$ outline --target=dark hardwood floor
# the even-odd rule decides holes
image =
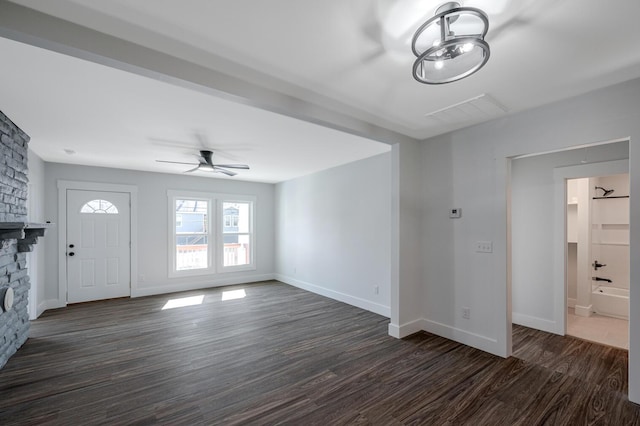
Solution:
[[[91,424],[264,424],[321,425],[348,424],[400,425],[640,425],[640,406],[627,402],[627,351],[514,326],[514,357],[504,359],[422,332],[401,341],[387,336],[387,318],[276,282],[265,283],[134,299],[122,299],[73,305],[65,309],[49,311],[32,324],[31,338],[0,372],[0,425],[26,424],[86,425]],[[167,300],[204,294],[202,305],[162,310]],[[221,301],[223,291],[245,288],[246,298]]]

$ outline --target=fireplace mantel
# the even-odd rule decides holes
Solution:
[[[37,238],[45,235],[46,229],[54,225],[50,223],[37,223],[15,222],[0,222],[0,241],[16,239],[18,243],[18,252],[28,252],[32,251],[32,246],[37,243]]]

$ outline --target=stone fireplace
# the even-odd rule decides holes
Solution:
[[[28,296],[30,285],[26,262],[26,256],[39,236],[43,236],[47,225],[27,223],[28,157],[28,143],[30,138],[5,115],[0,110],[0,316],[0,369],[4,366],[8,360],[28,338],[29,327]]]

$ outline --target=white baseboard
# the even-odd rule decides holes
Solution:
[[[592,315],[593,310],[593,306],[592,305],[584,306],[580,305],[574,305],[575,311],[576,316],[589,317]]]
[[[424,328],[424,319],[417,319],[416,320],[403,324],[399,326],[395,324],[390,323],[388,326],[388,332],[390,336],[400,339],[423,330]]]
[[[275,274],[275,279],[282,282],[323,296],[349,304],[375,313],[386,317],[390,317],[390,307],[386,306],[364,299],[339,292],[316,285],[279,274]]]
[[[423,319],[423,329],[428,332],[484,351],[499,356],[503,356],[504,348],[498,348],[498,344],[497,340],[492,338],[464,330],[434,321],[426,319]]]
[[[274,274],[256,274],[252,275],[244,275],[239,277],[201,280],[202,281],[184,282],[182,281],[175,284],[161,285],[131,289],[131,297],[139,297],[162,294],[216,287],[241,284],[246,284],[254,282],[266,281],[275,279]]]
[[[577,299],[571,298],[567,298],[567,306],[570,308],[575,308],[577,301]]]
[[[37,305],[36,312],[36,318],[40,317],[46,310],[55,309],[66,307],[66,303],[61,301],[57,299],[48,299],[50,300],[45,300],[41,302]]]
[[[558,322],[540,318],[514,312],[512,314],[512,323],[535,329],[547,332],[554,334],[562,335],[566,334],[564,330],[559,329],[560,325]]]
[[[48,309],[47,306],[48,305],[47,301],[41,301],[36,307],[35,318],[29,318],[32,319],[37,319],[44,311]]]

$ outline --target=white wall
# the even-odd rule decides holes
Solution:
[[[286,283],[384,315],[389,317],[390,292],[391,154],[384,154],[277,184],[275,192],[276,216],[276,278]],[[374,291],[374,286],[378,286],[378,295]]]
[[[35,319],[46,309],[45,300],[45,245],[44,238],[51,238],[50,231],[46,231],[45,237],[41,237],[31,253],[30,252],[27,258],[31,287],[29,298],[29,311],[30,319]],[[41,158],[30,149],[28,155],[29,177],[28,210],[28,221],[41,223],[45,221],[44,217],[45,195],[45,164]]]
[[[582,164],[586,154],[589,162],[599,162],[624,159],[628,158],[628,141],[591,147],[586,150],[582,149],[571,150],[512,160],[512,242],[513,246],[512,271],[512,301],[513,323],[560,334],[564,333],[563,321],[555,310],[556,303],[565,303],[555,300],[554,260],[554,222],[558,208],[562,209],[565,205],[558,205],[556,198],[554,168]],[[558,329],[557,324],[563,324]]]
[[[423,329],[436,334],[500,355],[505,355],[507,343],[502,340],[507,338],[505,317],[499,317],[498,312],[506,313],[507,294],[506,283],[502,286],[497,284],[500,276],[506,276],[506,250],[502,241],[506,236],[506,210],[498,214],[499,208],[506,208],[506,200],[501,203],[497,195],[506,193],[506,179],[500,182],[498,176],[506,173],[506,159],[496,159],[493,148],[466,129],[423,142],[420,156],[422,160],[421,172],[415,179],[421,181],[424,206],[422,229],[422,281],[424,296],[422,305]],[[492,241],[494,253],[475,253],[476,241]],[[450,208],[461,208],[462,218],[449,219]],[[470,308],[470,320],[462,317],[463,308]]]
[[[392,285],[391,294],[391,320],[389,326],[389,334],[397,338],[405,337],[422,329],[421,300],[423,300],[422,277],[422,257],[424,252],[422,244],[423,230],[421,226],[425,208],[421,190],[424,186],[420,179],[416,179],[416,175],[420,173],[421,168],[419,143],[403,143],[392,146],[392,234],[391,281]],[[442,164],[446,164],[446,158],[442,158]]]
[[[437,209],[435,214],[426,215],[423,224],[423,284],[424,290],[423,313],[426,328],[453,339],[504,356],[510,355],[510,296],[507,285],[508,211],[509,159],[518,155],[546,152],[587,144],[630,137],[629,149],[631,193],[631,259],[640,258],[640,189],[640,173],[635,167],[640,161],[640,80],[634,80],[554,104],[429,139],[422,144],[422,174],[416,172],[414,179],[420,179],[425,186],[438,185],[442,191],[427,190],[424,203],[425,212]],[[631,268],[630,399],[640,402],[640,264],[634,262]],[[475,243],[479,240],[493,241],[493,254],[475,253]],[[463,209],[463,217],[454,223],[442,212],[453,205]],[[460,306],[471,307],[471,320],[461,318]],[[448,161],[448,170],[445,174],[439,161]],[[426,256],[442,248],[446,252],[436,256]]]
[[[137,226],[138,238],[138,253],[133,253],[138,263],[138,276],[144,275],[144,280],[132,284],[132,296],[162,293],[269,279],[273,279],[274,267],[273,249],[274,245],[274,207],[273,202],[274,186],[270,184],[255,183],[232,180],[133,171],[107,168],[101,168],[52,163],[45,163],[46,190],[45,209],[46,219],[58,224],[64,218],[58,218],[58,195],[57,180],[63,180],[131,185],[138,187],[138,222],[131,225]],[[223,273],[207,276],[168,278],[168,200],[167,189],[249,195],[257,195],[256,210],[256,257],[257,267],[255,271]],[[46,242],[46,295],[49,307],[55,306],[57,301],[62,306],[64,301],[58,301],[58,264],[60,256],[58,249],[58,227],[48,231]]]

